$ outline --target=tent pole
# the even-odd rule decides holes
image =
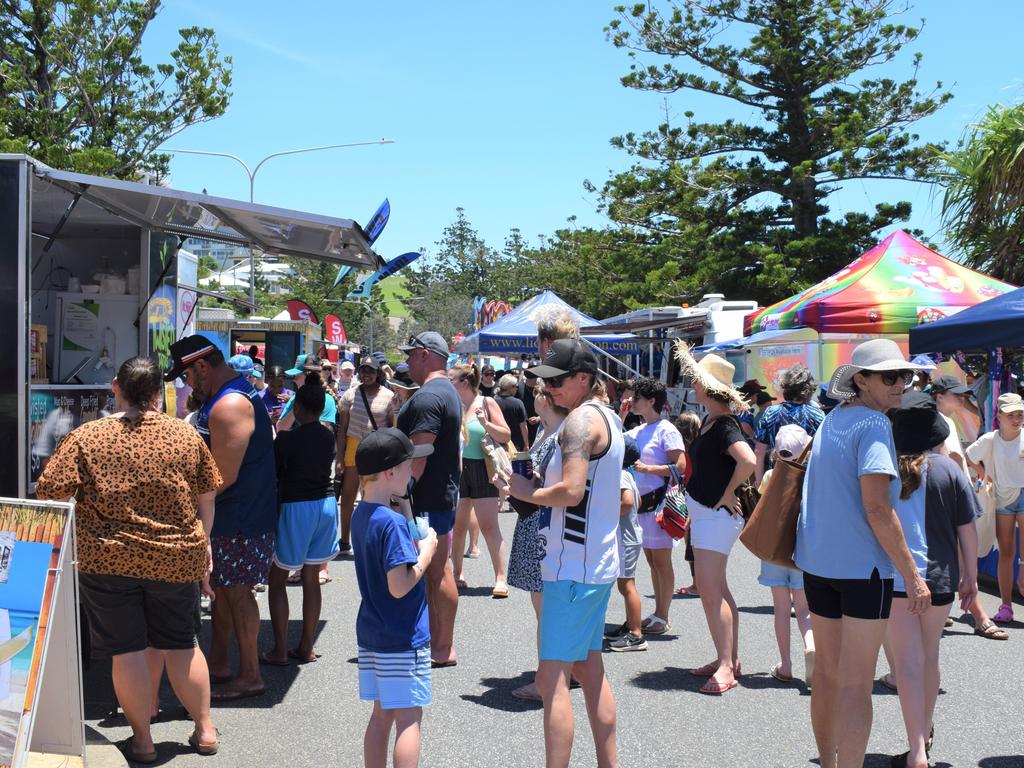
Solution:
[[[639,372],[625,363],[606,352],[585,338],[581,337],[581,339],[595,351],[611,360],[635,375],[639,377],[643,375]],[[607,374],[605,375],[609,378],[615,378]]]

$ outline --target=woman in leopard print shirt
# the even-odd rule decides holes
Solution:
[[[157,411],[163,380],[159,367],[149,358],[135,357],[122,364],[112,385],[120,413],[82,425],[62,440],[37,483],[36,494],[40,499],[76,499],[76,531],[78,539],[79,582],[94,652],[112,657],[115,692],[134,733],[125,750],[130,760],[152,762],[157,758],[149,728],[153,693],[150,671],[165,663],[172,686],[197,726],[190,743],[201,753],[216,749],[216,734],[210,718],[210,690],[207,663],[195,640],[200,621],[199,602],[210,564],[208,535],[213,522],[215,493],[222,480],[209,451],[194,427]]]

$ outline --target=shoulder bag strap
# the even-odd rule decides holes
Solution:
[[[374,418],[368,399],[362,386],[360,386],[359,391],[365,406],[368,417],[372,426],[373,431],[378,431],[378,426]]]

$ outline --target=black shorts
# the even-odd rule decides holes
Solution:
[[[804,572],[804,590],[811,613],[828,619],[840,619],[844,617],[873,620],[889,619],[893,593],[893,578],[882,579],[875,568],[870,579],[842,579],[824,578]]]
[[[956,593],[939,593],[931,592],[931,607],[941,607],[953,604],[956,597]],[[893,592],[893,599],[897,598],[906,599],[908,596],[906,592],[898,591]]]
[[[463,464],[460,482],[460,498],[465,499],[498,498],[499,494],[497,489],[491,482],[486,470],[485,460],[469,459],[463,459]]]
[[[79,584],[83,606],[88,618],[93,655],[100,657],[114,656],[143,650],[149,647],[161,650],[186,650],[196,646],[196,636],[201,625],[199,582],[175,583],[118,576],[79,573]]]

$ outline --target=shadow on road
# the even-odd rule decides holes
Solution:
[[[1017,768],[1024,765],[1024,754],[1019,754],[1015,755],[997,756],[983,758],[978,763],[978,768]]]
[[[114,727],[127,724],[120,711],[112,683],[110,659],[93,659],[83,673],[85,716],[87,720],[98,720],[99,727]],[[262,665],[261,670],[267,692],[260,697],[222,702],[213,702],[214,711],[220,706],[250,709],[270,708],[282,701],[298,675],[301,665],[294,663],[284,667]],[[170,686],[165,673],[160,690],[160,721],[182,719],[188,721],[188,715],[177,700]],[[270,620],[261,620],[260,637],[260,649],[263,650],[272,645],[272,629]],[[297,645],[301,635],[301,617],[289,620],[289,648]],[[199,639],[200,647],[208,654],[210,635],[210,620],[205,616]],[[237,670],[237,654],[232,643],[231,666]],[[326,625],[326,621],[320,620],[315,637],[319,638]],[[161,760],[165,752],[161,749]],[[185,751],[192,751],[185,745]]]
[[[509,712],[521,712],[537,710],[542,708],[542,702],[536,701],[515,699],[512,695],[512,691],[533,681],[534,671],[527,671],[514,678],[482,678],[480,684],[490,689],[481,694],[463,694],[460,698],[466,701],[502,711]]]

